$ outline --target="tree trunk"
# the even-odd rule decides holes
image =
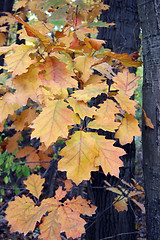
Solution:
[[[145,122],[143,120],[143,131],[142,135],[143,147],[143,156],[144,178],[145,183],[146,209],[147,240],[160,240],[160,0],[138,0],[139,13],[142,29],[142,39],[144,68],[143,99],[143,107],[146,112],[147,116],[150,117],[154,126],[154,129],[145,126]]]
[[[116,195],[102,188],[104,185],[104,179],[105,179],[115,186],[118,184],[118,180],[116,178],[109,176],[105,177],[101,171],[97,173],[92,173],[92,178],[94,179],[92,185],[92,192],[95,203],[98,207],[98,214],[95,219],[91,225],[92,227],[87,226],[87,240],[97,240],[112,236],[114,240],[135,240],[137,235],[132,232],[135,232],[135,218],[132,207],[129,206],[128,211],[118,213],[114,208],[112,204]],[[138,51],[140,47],[139,32],[140,31],[138,14],[137,5],[135,0],[108,0],[104,2],[109,5],[110,9],[103,12],[101,16],[101,20],[105,22],[113,22],[117,25],[107,28],[100,28],[99,31],[98,38],[106,41],[105,47],[110,49],[115,52],[120,53],[124,53],[124,52],[129,54],[135,51]],[[132,144],[128,144],[123,147],[128,154],[124,157],[123,156],[124,167],[121,171],[120,177],[124,179],[125,181],[130,182],[134,175],[135,147],[134,141]],[[132,71],[136,71],[133,68]]]

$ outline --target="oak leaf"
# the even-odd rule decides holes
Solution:
[[[23,232],[26,234],[30,231],[33,231],[35,227],[35,223],[40,220],[43,214],[38,207],[35,207],[35,204],[32,199],[22,196],[22,198],[18,197],[15,197],[15,201],[13,201],[9,202],[9,205],[6,211],[7,216],[5,218],[11,225],[11,231],[14,232],[16,231]]]
[[[111,79],[115,82],[112,86],[119,90],[121,90],[121,93],[123,93],[129,96],[132,96],[133,95],[135,90],[138,86],[137,82],[141,78],[137,76],[136,77],[134,73],[130,73],[128,69],[124,69],[123,72],[118,72],[117,76],[113,77],[113,79]]]
[[[73,75],[74,75],[72,71],[70,71],[66,68],[66,64],[62,62],[58,59],[55,57],[47,57],[45,62],[44,63],[40,63],[38,67],[39,67],[40,71],[39,76],[43,85],[48,86],[55,88],[55,95],[56,93],[56,89],[62,88],[67,87],[65,88],[72,87],[77,87],[78,84],[76,80],[71,77]]]
[[[40,84],[41,86],[41,82],[38,75],[39,71],[39,70],[35,65],[31,65],[33,66],[30,66],[27,72],[20,75],[21,76],[16,76],[13,80],[14,87],[16,88],[16,92],[13,94],[16,100],[16,102],[22,106],[22,105],[26,105],[29,98],[36,102],[38,101],[39,89]]]
[[[96,97],[102,93],[107,93],[108,91],[108,85],[105,84],[107,83],[103,83],[99,84],[94,84],[94,85],[92,84],[88,85],[81,90],[77,90],[76,92],[72,94],[72,97],[76,98],[77,100],[86,102],[90,100],[92,97]]]
[[[31,194],[38,198],[40,197],[42,189],[43,189],[42,185],[44,184],[45,180],[46,179],[41,179],[40,175],[33,174],[29,176],[27,180],[24,181],[24,185],[25,184],[27,189],[29,190]]]
[[[28,35],[28,36],[33,37],[35,37],[39,39],[42,44],[43,44],[46,48],[51,41],[51,38],[47,37],[39,32],[34,28],[28,24],[29,23],[23,21],[19,16],[14,15],[14,16],[19,23],[23,24],[25,28]]]
[[[116,122],[115,121],[115,114],[119,112],[118,108],[116,107],[116,103],[109,99],[107,99],[104,103],[99,105],[100,107],[96,112],[94,117],[95,119],[94,121],[90,122],[89,121],[88,127],[95,128],[99,129],[100,128],[106,131],[110,131],[112,132],[116,129],[117,129],[120,123]]]
[[[5,118],[7,118],[9,114],[12,115],[13,115],[15,110],[17,110],[19,106],[16,104],[9,103],[9,104],[3,100],[5,98],[1,99],[0,100],[0,122],[4,122],[2,121],[7,119]]]
[[[15,129],[18,131],[22,131],[24,128],[28,127],[28,126],[37,116],[36,112],[36,108],[30,108],[26,109],[22,112],[21,112],[19,116],[17,116],[13,124],[14,127],[15,125]]]
[[[43,108],[43,110],[39,115],[32,123],[30,127],[34,129],[31,135],[32,138],[36,137],[39,138],[39,136],[42,143],[43,141],[48,148],[51,144],[52,144],[57,141],[58,137],[67,138],[68,134],[68,125],[73,125],[74,121],[71,115],[73,112],[69,109],[66,107],[69,105],[62,100],[54,100],[54,102],[50,102],[47,106]]]
[[[130,97],[124,94],[122,93],[124,92],[117,92],[119,93],[115,96],[114,97],[117,101],[122,109],[123,110],[124,110],[129,114],[135,115],[135,109],[136,111],[135,107],[137,104],[136,102],[128,98]]]
[[[5,62],[7,66],[4,66],[3,68],[11,72],[13,77],[16,75],[20,75],[23,73],[27,72],[27,68],[33,63],[37,61],[33,60],[31,60],[30,55],[30,54],[35,52],[37,50],[31,45],[26,45],[23,44],[19,45],[15,45],[14,49],[13,47],[14,53],[10,53],[5,56]]]
[[[70,97],[70,98],[67,99],[67,100],[72,108],[73,108],[74,112],[79,114],[79,115],[83,120],[85,117],[86,116],[91,117],[96,113],[95,110],[96,108],[95,107],[89,108],[87,104],[88,103],[86,103],[82,101],[78,101],[75,99]]]
[[[92,135],[96,141],[97,146],[98,146],[99,155],[95,158],[95,166],[101,166],[103,170],[106,175],[109,173],[114,176],[119,177],[119,168],[123,166],[123,162],[121,161],[119,157],[127,153],[121,148],[119,148],[112,145],[116,142],[113,140],[109,140],[107,138],[106,140],[104,136],[100,136],[95,133],[92,133]]]
[[[131,67],[136,67],[136,68],[142,65],[142,61],[134,61],[131,56],[130,56],[126,53],[124,53],[120,54],[109,51],[107,52],[105,52],[104,55],[107,56],[108,56],[114,59],[118,59],[124,66]]]
[[[98,151],[96,147],[96,142],[89,132],[78,131],[72,135],[70,139],[66,141],[66,146],[61,150],[59,154],[64,157],[59,161],[58,165],[58,169],[62,171],[67,171],[67,177],[72,179],[76,184],[79,184],[82,180],[86,180],[90,178],[90,172],[98,170],[98,169],[95,165],[95,157],[98,156]]]
[[[31,199],[24,196],[20,197],[15,197],[15,201],[10,202],[6,212],[7,214],[6,218],[12,226],[11,227],[11,231],[15,231],[24,232],[26,235],[29,231],[33,231],[38,220],[40,223],[42,217],[42,222],[39,227],[41,232],[41,239],[47,239],[51,240],[53,239],[60,240],[60,233],[65,231],[68,237],[78,237],[85,231],[84,226],[85,222],[81,217],[80,219],[80,214],[84,214],[91,215],[95,213],[96,207],[90,205],[90,201],[87,201],[79,196],[75,199],[67,200],[63,203],[59,200],[63,199],[67,192],[62,190],[61,186],[56,192],[55,196],[51,198],[42,200],[41,204],[38,208]],[[33,174],[25,182],[25,183],[33,195],[34,192],[39,198],[42,187],[43,181],[40,177]],[[47,212],[48,214],[44,216]]]
[[[76,69],[82,73],[82,74],[81,78],[84,83],[89,79],[90,75],[92,75],[93,71],[91,68],[91,67],[96,61],[97,60],[92,57],[84,56],[79,56],[75,58],[74,61],[74,65]]]
[[[14,151],[18,149],[18,140],[20,140],[21,134],[22,133],[18,132],[12,136],[8,141],[7,146],[6,146],[9,153],[13,153]]]
[[[141,136],[141,132],[138,125],[138,120],[134,118],[134,116],[130,114],[126,113],[125,112],[124,118],[123,118],[120,126],[119,127],[119,128],[114,137],[117,138],[119,138],[119,141],[121,145],[126,145],[124,144],[131,143],[133,141],[133,137],[136,136]]]
[[[33,169],[38,165],[39,165],[40,159],[35,148],[30,146],[26,146],[23,148],[19,149],[19,150],[16,154],[16,158],[24,158],[25,156],[26,160],[26,164],[29,165],[30,168]]]

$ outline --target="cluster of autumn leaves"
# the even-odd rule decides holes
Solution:
[[[94,22],[94,18],[109,7],[100,1],[90,1],[88,5],[83,1],[69,2],[71,1],[57,1],[21,0],[15,4],[15,10],[20,9],[21,13],[5,18],[9,21],[22,23],[23,27],[18,33],[20,39],[25,39],[25,44],[5,46],[0,47],[0,54],[5,54],[5,64],[2,68],[12,77],[7,77],[5,84],[1,84],[0,114],[1,132],[8,115],[12,123],[11,127],[18,131],[7,143],[8,152],[12,153],[17,149],[16,158],[25,158],[32,169],[38,164],[43,167],[47,168],[52,158],[48,155],[52,153],[52,145],[59,139],[64,139],[66,146],[58,153],[62,157],[58,163],[58,170],[67,172],[67,178],[78,184],[89,179],[91,171],[98,171],[100,165],[105,173],[119,177],[119,169],[123,164],[119,157],[126,153],[122,148],[114,146],[116,139],[123,145],[132,142],[134,136],[140,136],[141,134],[135,114],[136,101],[130,99],[138,85],[139,78],[129,71],[129,67],[137,67],[141,65],[141,61],[135,61],[127,53],[117,54],[103,48],[104,41],[86,37],[97,33],[97,27],[112,25],[100,22]],[[44,199],[39,207],[28,197],[17,197],[8,205],[6,218],[12,226],[11,230],[23,232],[33,231],[36,223],[46,212],[50,212],[41,225],[41,238],[46,239],[60,239],[60,232],[65,231],[68,237],[76,238],[84,232],[84,221],[79,214],[92,214],[96,211],[94,206],[90,207],[88,202],[80,197],[71,200],[61,201],[67,193],[67,184],[66,191],[62,191],[62,187],[58,189],[54,198]],[[24,129],[32,129],[31,138],[39,138],[41,143],[38,149],[30,146],[23,148],[19,147],[18,142]],[[38,200],[41,192],[44,179],[32,174],[26,182],[27,188]],[[29,10],[39,18],[35,23],[29,24],[23,20],[25,13]],[[89,102],[103,93],[107,99],[96,106],[89,107]],[[100,129],[114,133],[114,140],[107,139],[92,129]],[[58,17],[65,21],[61,30],[54,30],[54,25]],[[50,33],[54,31],[54,38]],[[16,216],[14,208],[18,212]],[[116,75],[114,70],[119,71]],[[112,84],[107,83],[112,80]]]

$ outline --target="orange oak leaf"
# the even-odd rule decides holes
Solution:
[[[42,239],[47,240],[53,240],[53,239],[57,240],[61,240],[60,234],[61,230],[61,226],[58,220],[58,215],[56,206],[54,211],[54,206],[52,210],[50,213],[49,213],[47,217],[45,217],[42,219],[42,223],[39,228],[40,228],[41,234],[42,235],[40,235]],[[54,200],[53,198],[52,202]]]
[[[151,127],[149,128],[154,129],[154,127],[150,118],[148,118],[146,113],[142,107],[143,116],[144,114],[145,122],[146,126]]]
[[[81,90],[77,90],[76,92],[72,94],[72,97],[76,98],[77,100],[86,102],[90,100],[92,97],[96,97],[102,93],[107,93],[108,91],[108,85],[105,84],[107,83],[103,83],[99,84],[94,85],[96,84],[93,85],[93,84],[88,85]]]
[[[28,24],[29,23],[23,21],[19,16],[14,15],[14,16],[17,20],[19,23],[23,24],[25,28],[28,35],[28,36],[33,37],[35,37],[39,39],[40,41],[45,47],[49,45],[48,44],[51,42],[51,38],[47,37],[44,35],[43,35],[34,28]]]
[[[7,66],[4,66],[3,68],[11,72],[13,77],[16,75],[20,75],[23,73],[27,72],[27,68],[33,63],[35,62],[35,60],[31,60],[30,55],[30,53],[33,53],[37,50],[31,45],[26,45],[23,44],[19,45],[15,45],[14,49],[13,47],[14,53],[10,53],[5,56],[5,62]]]
[[[67,236],[69,237],[70,236],[74,238],[78,238],[83,232],[85,232],[84,226],[85,222],[82,218],[79,217],[81,213],[82,214],[91,215],[95,213],[96,208],[95,206],[89,207],[90,201],[87,201],[80,196],[79,196],[75,199],[70,200],[72,201],[67,200],[64,204],[60,206],[58,210],[59,216],[59,220],[61,224],[61,231],[65,231]]]
[[[135,107],[137,104],[136,102],[128,98],[130,97],[126,95],[121,92],[117,92],[119,93],[115,96],[114,97],[120,105],[120,106],[122,109],[123,110],[124,110],[129,114],[135,115],[135,109],[136,111]]]
[[[4,33],[0,33],[0,46],[1,46],[5,45],[7,38],[5,34]]]
[[[96,50],[97,51],[103,46],[101,45],[106,43],[105,42],[104,40],[94,39],[86,37],[84,40],[84,41],[89,48],[92,48]]]
[[[16,231],[23,232],[26,234],[30,231],[33,231],[35,227],[35,224],[38,220],[39,222],[41,218],[44,213],[42,211],[38,211],[41,209],[37,207],[35,207],[35,204],[32,199],[28,198],[27,197],[23,195],[22,198],[18,197],[15,197],[15,201],[13,201],[9,202],[9,205],[6,211],[7,216],[5,218],[11,225],[11,231],[14,232]]]
[[[39,157],[35,148],[30,146],[27,146],[18,150],[20,151],[16,153],[16,158],[22,158],[26,157],[26,164],[29,165],[30,168],[33,169],[38,165],[39,165],[40,158]]]
[[[110,140],[106,139],[105,138],[104,136],[100,136],[95,133],[92,133],[92,135],[96,141],[96,143],[98,147],[99,154],[95,159],[95,166],[101,166],[103,170],[106,175],[109,173],[114,176],[119,177],[119,167],[121,167],[123,166],[123,162],[121,161],[119,157],[127,153],[121,148],[119,148],[112,145],[116,142],[114,140]]]
[[[45,62],[44,63],[40,63],[39,66],[38,66],[41,72],[39,74],[40,80],[41,78],[42,85],[49,86],[50,86],[56,89],[67,87],[77,87],[78,85],[77,81],[70,76],[74,75],[72,71],[70,71],[66,68],[66,64],[60,61],[58,58],[54,57],[47,57]],[[55,93],[56,95],[56,91],[55,89]]]
[[[38,152],[39,160],[39,164],[40,166],[45,168],[46,169],[49,167],[50,163],[52,160],[52,158],[47,155],[47,152],[40,151]]]
[[[70,139],[66,141],[66,146],[60,151],[60,155],[64,157],[59,161],[58,166],[59,170],[63,171],[67,171],[67,177],[72,179],[76,184],[78,184],[83,180],[89,179],[90,177],[90,173],[91,171],[95,171],[98,169],[95,165],[95,157],[98,156],[98,151],[96,147],[96,143],[94,139],[89,132],[86,133],[82,131],[78,131],[72,135]]]
[[[112,86],[119,90],[121,90],[121,94],[122,93],[124,92],[126,95],[131,96],[133,95],[135,90],[138,86],[137,82],[141,78],[137,76],[136,77],[134,73],[130,73],[128,69],[124,69],[123,72],[118,72],[117,76],[113,77],[113,79],[111,79],[115,82]]]
[[[81,78],[84,83],[89,79],[90,75],[92,75],[93,71],[91,68],[91,67],[96,61],[97,60],[92,57],[84,56],[79,56],[75,58],[74,63],[75,68],[82,73],[82,74]]]
[[[43,141],[48,148],[51,144],[52,144],[57,141],[58,137],[67,138],[68,134],[68,125],[73,125],[74,121],[71,114],[74,113],[69,109],[66,107],[69,105],[62,100],[54,100],[54,102],[50,102],[47,106],[43,108],[43,110],[39,115],[32,123],[31,128],[35,128],[34,129],[31,135],[32,138],[36,137],[39,138],[39,136],[42,143]]]
[[[75,99],[71,97],[67,99],[67,100],[72,108],[73,108],[74,112],[79,114],[79,116],[83,119],[86,117],[84,116],[92,117],[95,113],[95,109],[96,109],[95,107],[89,108],[86,102],[85,104],[83,101],[78,101]]]
[[[65,185],[65,187],[66,191],[70,191],[73,186],[73,185],[70,179],[68,179],[64,181]]]
[[[118,59],[124,66],[131,67],[136,67],[136,68],[142,65],[142,61],[134,61],[131,56],[130,56],[126,53],[124,53],[120,54],[109,51],[104,53],[105,55],[110,57],[114,59]]]
[[[22,133],[18,132],[12,136],[8,141],[7,146],[6,146],[9,153],[13,153],[14,151],[18,149],[18,140],[20,140],[21,134]]]
[[[36,110],[36,108],[30,108],[26,109],[22,112],[21,112],[19,116],[18,115],[13,124],[13,125],[17,131],[21,131],[25,128],[29,126],[28,125],[37,117]]]
[[[33,231],[38,220],[40,223],[42,217],[42,222],[39,227],[41,232],[40,238],[50,240],[55,239],[60,240],[60,233],[65,231],[68,237],[78,237],[85,231],[84,226],[85,222],[81,217],[80,219],[80,214],[84,214],[91,215],[95,213],[96,208],[95,206],[91,206],[90,201],[87,201],[80,196],[75,199],[70,200],[66,200],[63,204],[59,200],[63,199],[67,192],[62,190],[61,186],[56,192],[54,197],[42,200],[41,205],[36,207],[35,204],[31,199],[24,196],[20,197],[15,197],[15,201],[10,202],[6,212],[7,214],[6,218],[12,226],[10,231],[15,231],[24,232],[26,235],[29,231]],[[44,180],[37,175],[33,174],[25,181],[25,183],[30,192],[38,197],[40,196]],[[47,213],[45,212],[49,213],[45,216],[43,216]]]
[[[119,128],[114,137],[117,138],[119,138],[119,141],[121,145],[128,144],[126,143],[131,143],[133,141],[133,137],[136,136],[141,136],[141,132],[138,125],[138,120],[134,118],[134,116],[130,114],[126,113],[125,112],[124,118],[123,118],[120,126],[119,127]]]
[[[116,128],[117,129],[120,123],[116,122],[115,121],[115,114],[119,112],[118,108],[116,107],[116,103],[109,99],[107,99],[104,103],[99,105],[100,107],[96,112],[94,117],[95,119],[94,121],[90,122],[89,121],[88,127],[99,129],[100,128],[104,130],[113,132]]]
[[[44,185],[45,179],[41,179],[41,176],[39,175],[33,174],[29,176],[27,180],[24,181],[24,185],[25,184],[27,189],[29,190],[31,194],[38,198],[40,197],[42,189],[43,189],[43,185],[42,187],[43,183]]]

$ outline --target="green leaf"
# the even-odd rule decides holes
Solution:
[[[28,166],[24,165],[23,167],[22,165],[22,172],[26,178],[27,177],[30,176],[30,170]]]

